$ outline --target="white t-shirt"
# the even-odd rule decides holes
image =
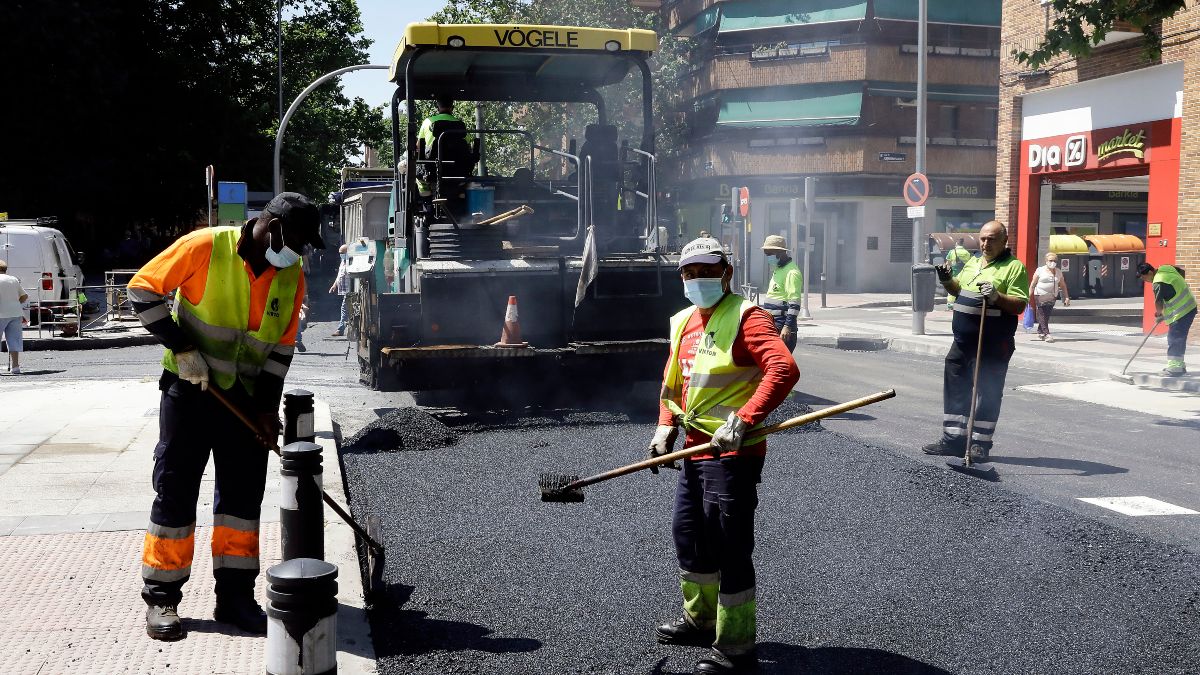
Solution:
[[[1057,296],[1057,289],[1059,284],[1058,269],[1051,270],[1045,266],[1041,266],[1034,271],[1037,278],[1037,283],[1034,290],[1034,295],[1041,299],[1047,300]]]
[[[6,274],[0,274],[0,319],[12,318],[23,316],[22,306],[19,298],[23,292],[18,277]]]

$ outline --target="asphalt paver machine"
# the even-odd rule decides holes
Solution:
[[[648,60],[658,43],[654,32],[555,26],[419,24],[409,24],[392,60],[390,78],[398,86],[391,105],[396,168],[388,239],[360,248],[351,266],[359,280],[356,341],[363,382],[377,389],[421,392],[435,390],[521,392],[526,399],[553,398],[566,389],[593,391],[659,379],[668,353],[667,318],[686,304],[668,235],[673,228],[656,210],[654,123]],[[437,98],[452,98],[461,109],[474,102],[477,115],[431,126],[435,142],[419,155],[417,139],[423,115],[404,113]],[[529,347],[497,345],[512,296],[518,298],[520,337]],[[483,124],[487,104],[506,112],[503,124]]]

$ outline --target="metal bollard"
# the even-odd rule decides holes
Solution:
[[[324,675],[337,673],[336,656],[337,566],[321,560],[298,558],[276,564],[267,570],[267,611],[268,621],[265,657],[267,675]]]
[[[280,515],[282,557],[284,561],[299,558],[323,559],[324,554],[323,541],[322,465],[321,446],[316,443],[301,441],[285,445],[281,451],[281,486]]]
[[[314,396],[312,392],[302,389],[294,389],[284,393],[284,445],[300,441],[314,442],[315,438]]]

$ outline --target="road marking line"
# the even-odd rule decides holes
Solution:
[[[1130,497],[1076,498],[1082,501],[1116,511],[1125,515],[1134,516],[1165,515],[1187,515],[1200,514],[1200,512],[1171,504],[1163,501],[1143,496],[1132,496]]]

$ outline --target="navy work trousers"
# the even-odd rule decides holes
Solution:
[[[1167,337],[1168,347],[1168,356],[1176,359],[1183,360],[1186,352],[1186,344],[1189,331],[1197,314],[1197,310],[1194,309],[1181,317],[1173,323],[1168,325],[1168,333]]]
[[[258,522],[265,486],[268,452],[249,429],[209,393],[169,373],[164,373],[161,381],[160,438],[154,453],[153,483],[156,493],[151,512],[151,522],[164,527],[187,527],[195,522],[201,481],[211,452],[214,461],[215,485],[213,500],[213,513]],[[222,567],[214,570],[217,595],[252,595],[258,570]],[[186,578],[168,582],[145,579],[142,596],[149,605],[179,605]],[[239,384],[223,392],[234,404],[254,418],[250,397]]]
[[[945,359],[944,372],[944,407],[943,442],[963,453],[966,449],[966,429],[970,412],[977,343],[968,344],[955,340]],[[991,342],[985,340],[981,353],[976,410],[971,442],[990,452],[1000,411],[1008,365],[1015,348],[1013,338],[1008,337]]]
[[[754,544],[754,515],[758,504],[757,485],[760,481],[764,457],[737,456],[719,459],[685,460],[678,480],[673,525],[674,540],[681,570],[702,574],[720,573],[720,594],[739,593],[755,586],[755,572],[752,559]]]

